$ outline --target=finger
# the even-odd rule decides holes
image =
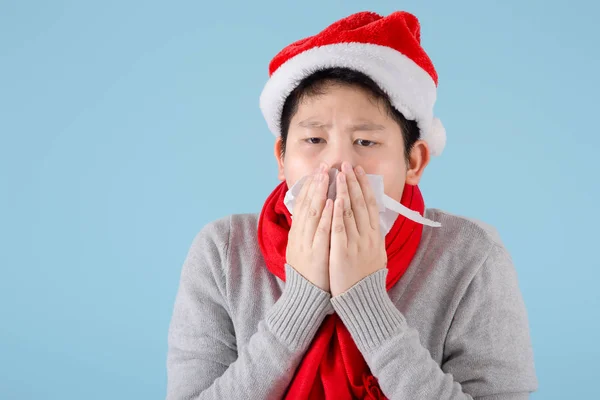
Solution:
[[[347,237],[349,240],[357,238],[359,235],[354,215],[354,212],[352,208],[348,190],[346,174],[342,172],[338,174],[337,190],[336,197],[343,200],[343,220],[345,224]]]
[[[347,240],[346,227],[344,221],[344,198],[336,198],[333,207],[333,213],[331,231],[331,248],[345,248],[347,245]]]
[[[311,196],[310,204],[306,213],[305,220],[305,226],[303,236],[306,243],[312,243],[314,239],[315,233],[320,222],[324,207],[327,199],[327,195],[329,176],[324,172],[320,172],[316,181],[313,185]]]
[[[356,177],[361,188],[365,203],[367,208],[370,227],[374,230],[379,230],[379,206],[378,206],[374,191],[364,170],[362,167],[358,166],[356,169]]]
[[[333,204],[333,200],[327,199],[317,228],[312,242],[313,248],[317,248],[323,251],[328,251],[331,238],[331,231],[333,212],[334,207]]]
[[[307,176],[305,181],[296,200],[296,203],[294,207],[294,213],[297,219],[301,217],[303,213],[306,199],[308,190],[309,189],[313,179],[313,175]]]
[[[342,169],[345,173],[347,190],[349,194],[350,203],[349,205],[353,211],[357,232],[361,233],[361,234],[371,229],[370,219],[366,201],[363,194],[363,190],[352,167],[349,163],[345,162],[342,165]]]
[[[318,176],[321,166],[312,172],[307,178],[305,183],[303,185],[301,190],[301,194],[299,194],[298,201],[301,199],[299,210],[297,214],[298,218],[304,219],[304,216],[307,211],[309,205],[311,200],[311,190],[315,181]]]

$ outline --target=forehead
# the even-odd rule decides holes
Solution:
[[[303,100],[317,99],[324,96],[348,95],[350,94],[358,98],[362,98],[366,100],[370,100],[374,102],[378,102],[382,100],[379,95],[374,92],[372,88],[356,83],[342,82],[330,80],[323,80],[305,88],[304,88],[300,94],[300,99]]]
[[[316,111],[325,112],[333,110],[350,111],[355,114],[357,118],[368,116],[373,118],[374,114],[378,114],[383,117],[389,116],[388,107],[385,100],[377,96],[369,90],[358,85],[351,84],[329,83],[307,90],[300,95],[297,105],[296,113],[303,112],[311,112]]]

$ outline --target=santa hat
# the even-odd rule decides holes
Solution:
[[[269,65],[269,79],[264,88],[260,97],[260,107],[270,130],[276,136],[281,136],[280,125],[283,106],[288,96],[304,78],[319,70],[336,67],[346,67],[366,74],[389,96],[392,106],[400,112],[409,120],[415,120],[420,130],[420,138],[427,142],[432,155],[440,155],[444,148],[446,140],[445,130],[439,119],[433,117],[433,109],[436,98],[438,78],[433,65],[420,43],[420,24],[415,16],[406,12],[395,12],[386,17],[370,12],[360,12],[335,22],[317,35],[300,40],[286,47],[277,54]]]

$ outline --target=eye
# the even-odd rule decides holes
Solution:
[[[313,137],[305,139],[306,142],[310,144],[319,144],[323,142],[323,139],[321,138],[316,137]]]
[[[375,145],[376,143],[370,140],[358,139],[355,143],[362,147],[371,147]]]

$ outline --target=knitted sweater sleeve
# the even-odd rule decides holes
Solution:
[[[198,399],[239,399],[282,398],[302,357],[327,314],[333,312],[330,300],[330,295],[309,282],[290,266],[286,264],[286,283],[282,295],[259,323],[257,331],[243,348],[237,349],[235,331],[227,301],[224,274],[227,262],[228,234],[229,224],[208,224],[195,238],[183,266],[168,337],[167,378],[167,400]]]
[[[484,263],[474,276],[462,297],[445,340],[443,361],[440,366],[420,342],[418,332],[409,326],[405,318],[388,296],[385,286],[387,269],[380,270],[368,276],[344,293],[331,299],[333,307],[348,329],[385,395],[392,400],[398,398],[448,400],[526,400],[537,387],[533,358],[526,311],[518,285],[516,272],[509,255],[503,247],[494,245]]]

